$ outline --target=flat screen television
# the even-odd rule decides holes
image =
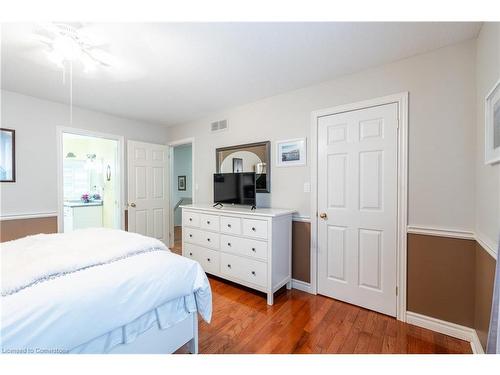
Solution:
[[[214,203],[247,205],[256,206],[256,174],[252,172],[253,173],[222,173],[214,174]]]

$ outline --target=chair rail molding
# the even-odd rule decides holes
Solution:
[[[407,233],[412,234],[418,234],[434,236],[454,238],[461,239],[467,239],[474,240],[475,236],[474,232],[470,231],[459,230],[453,229],[432,227],[428,226],[424,226],[408,225],[407,229]]]
[[[475,241],[491,256],[496,260],[498,255],[496,250],[497,246],[489,239],[485,236],[478,232],[459,230],[454,229],[431,227],[425,226],[407,225],[407,234],[417,234],[433,236],[450,238],[471,240]]]
[[[311,218],[308,216],[293,215],[292,218],[293,221],[300,222],[304,222],[309,223],[311,222]]]
[[[58,213],[56,211],[53,211],[49,212],[41,212],[31,213],[9,214],[0,216],[0,221],[18,220],[43,218],[56,217]]]

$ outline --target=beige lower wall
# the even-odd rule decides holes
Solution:
[[[6,220],[0,221],[0,242],[4,242],[35,234],[44,233],[57,233],[57,217],[36,218],[26,219]]]
[[[458,239],[416,234],[408,234],[407,268],[407,310],[469,327],[474,327],[474,306],[475,240]]]
[[[493,257],[474,240],[457,239],[413,234],[408,234],[408,287],[407,302],[408,310],[475,329],[483,348],[486,349],[491,310],[496,261]]]
[[[310,275],[310,264],[311,266],[310,257],[310,223],[306,222],[294,221],[292,228],[292,277],[293,279],[309,283],[311,278]]]

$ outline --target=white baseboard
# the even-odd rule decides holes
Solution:
[[[406,319],[407,323],[411,324],[437,332],[453,337],[470,342],[472,351],[475,354],[484,354],[484,351],[477,335],[477,331],[472,328],[445,321],[408,311],[406,314]]]
[[[306,292],[312,294],[312,289],[310,283],[309,283],[294,279],[292,279],[292,288]]]

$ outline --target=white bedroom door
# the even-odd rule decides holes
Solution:
[[[166,145],[147,143],[135,141],[127,141],[128,184],[128,230],[134,232],[159,239],[168,246],[169,241],[168,208],[168,186],[167,179],[168,153]]]
[[[394,103],[326,116],[319,119],[318,128],[318,293],[395,317],[397,309],[396,281],[397,275],[397,170],[398,105]]]

